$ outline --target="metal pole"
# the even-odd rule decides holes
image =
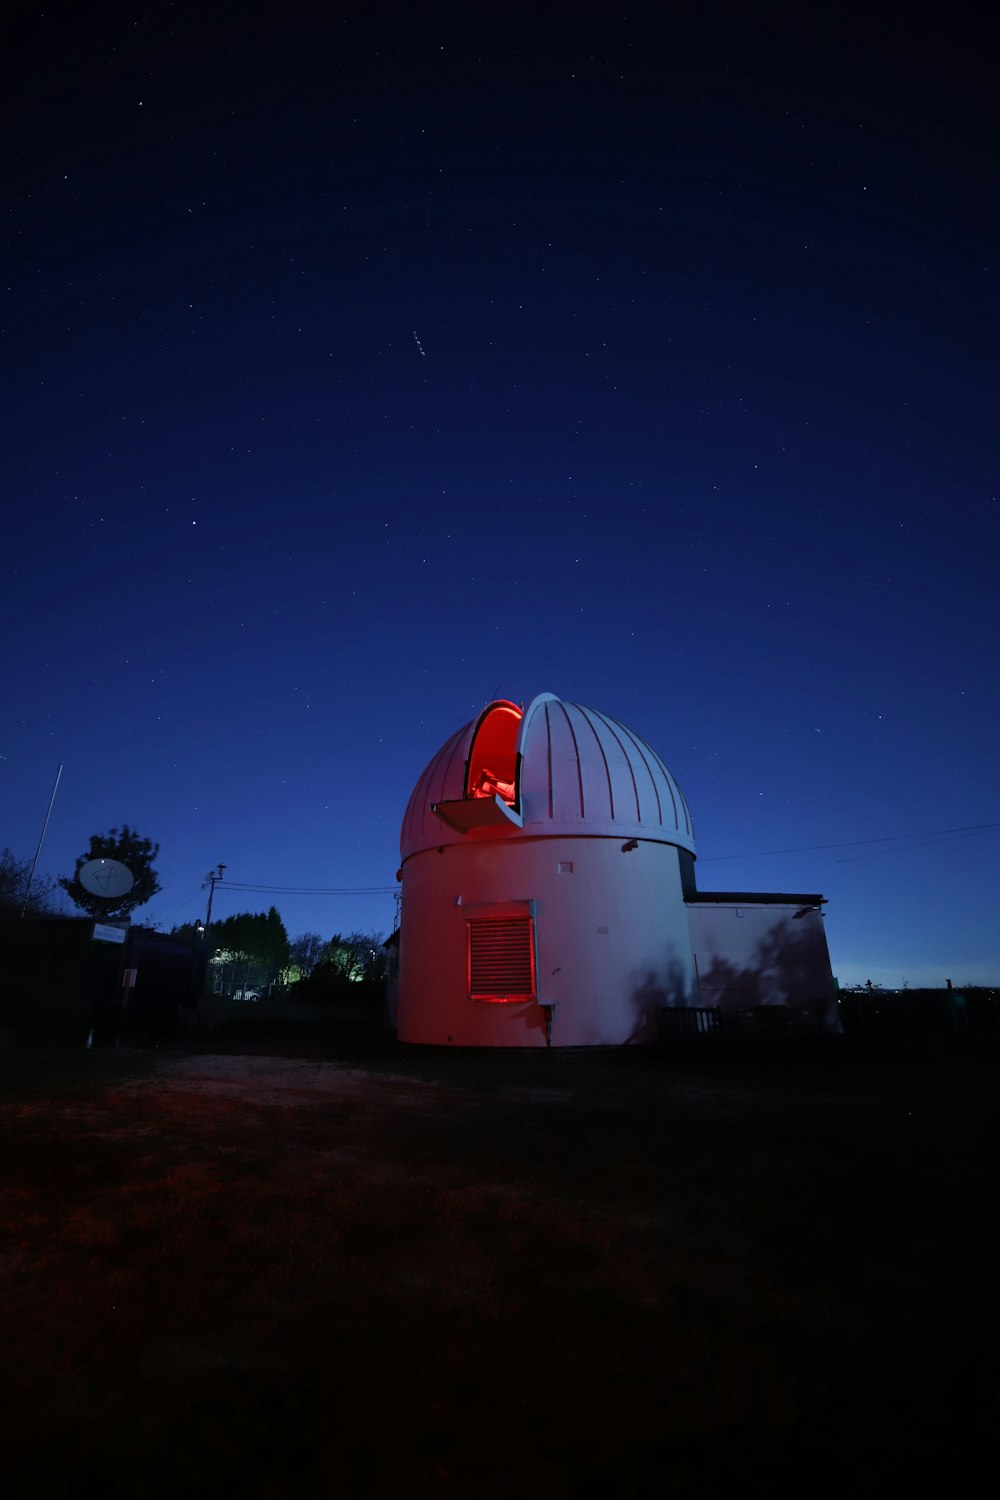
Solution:
[[[209,893],[204,931],[207,941],[210,928],[215,886],[217,882],[223,880],[223,873],[226,866],[220,862],[217,867],[217,873],[211,870],[205,878],[209,888]],[[206,961],[203,985],[203,990],[207,992],[209,981],[209,966],[211,958],[211,950],[206,955]]]
[[[48,808],[27,883],[21,915],[22,921],[25,916],[29,901],[31,888],[40,854],[46,833],[63,769],[63,763],[59,763],[57,773]]]
[[[218,868],[218,875],[214,872],[210,872],[206,877],[210,890],[207,907],[206,921],[205,925],[206,929],[210,926],[215,884],[223,879],[223,872],[226,867],[223,863],[219,863]]]

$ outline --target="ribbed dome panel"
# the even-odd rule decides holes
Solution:
[[[531,702],[522,717],[517,742],[519,761],[518,805],[523,827],[477,829],[464,833],[447,825],[433,812],[433,805],[464,798],[466,767],[477,721],[472,721],[452,735],[426,767],[411,796],[400,833],[403,859],[423,849],[443,846],[469,839],[510,839],[570,834],[650,839],[696,851],[690,812],[676,781],[654,750],[628,727],[604,713],[542,693]]]

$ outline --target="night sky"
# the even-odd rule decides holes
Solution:
[[[749,10],[498,3],[488,7],[332,6],[323,20],[291,7],[21,7],[3,45],[4,207],[1,844],[31,859],[59,763],[66,765],[39,868],[68,874],[90,835],[126,821],[160,844],[161,894],[136,916],[168,928],[205,911],[204,873],[222,860],[230,882],[311,892],[217,890],[216,915],[278,905],[291,934],[392,928],[400,819],[413,784],[437,747],[496,694],[525,702],[542,690],[612,713],[649,741],[681,782],[695,818],[702,889],[824,892],[834,974],[892,985],[1000,980],[998,730],[998,275],[996,31],[970,29],[945,7],[931,26],[906,8]]]

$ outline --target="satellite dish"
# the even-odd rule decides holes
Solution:
[[[90,894],[110,900],[123,897],[130,891],[134,883],[134,878],[128,868],[115,860],[101,858],[88,861],[80,868],[79,878],[82,885]]]

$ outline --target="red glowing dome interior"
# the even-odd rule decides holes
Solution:
[[[475,798],[493,798],[496,794],[509,805],[515,805],[517,794],[517,767],[516,744],[523,711],[511,701],[499,701],[491,704],[484,712],[475,729],[469,755],[465,796]]]

